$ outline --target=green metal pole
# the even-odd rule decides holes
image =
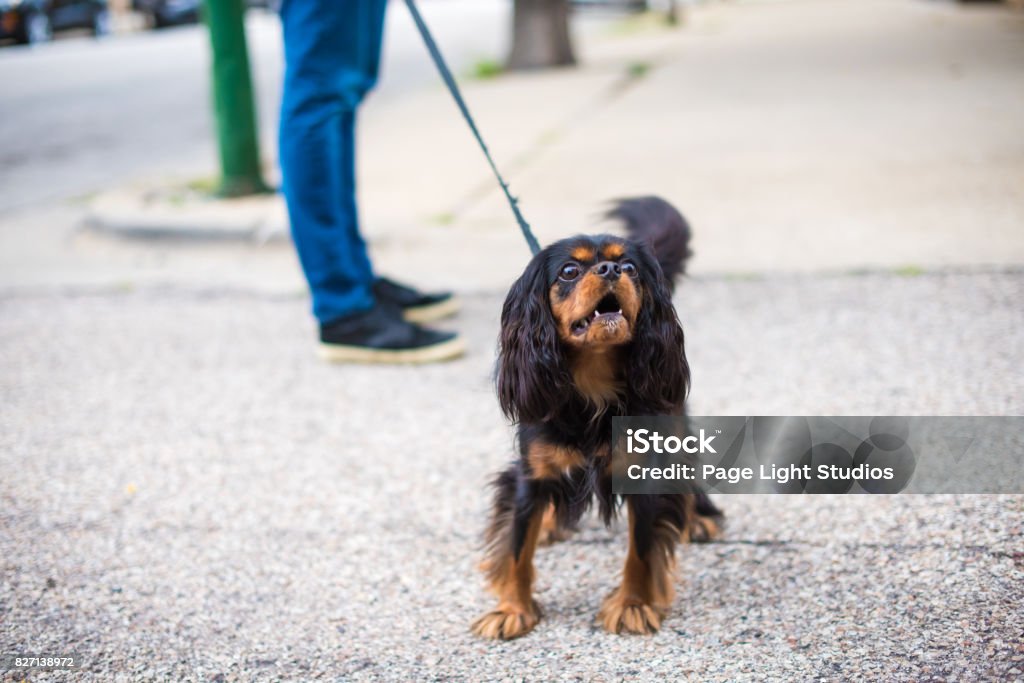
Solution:
[[[212,75],[213,91],[222,176],[218,192],[222,196],[238,196],[269,191],[261,176],[258,133],[244,22],[245,0],[203,0],[204,17],[209,29],[212,51]]]

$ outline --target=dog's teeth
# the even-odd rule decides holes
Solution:
[[[617,313],[621,315],[623,310],[619,309],[618,308]]]

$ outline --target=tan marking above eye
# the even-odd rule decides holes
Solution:
[[[593,250],[588,247],[576,247],[570,252],[570,256],[575,260],[583,262],[593,261],[595,255]]]
[[[605,246],[602,250],[602,255],[605,260],[616,260],[622,257],[625,252],[625,247],[620,244],[614,243]]]

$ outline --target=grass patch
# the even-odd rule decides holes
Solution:
[[[442,226],[448,226],[454,223],[455,219],[454,213],[450,212],[442,212],[431,217],[431,221],[436,224]]]
[[[924,274],[925,270],[919,266],[913,265],[904,265],[893,270],[894,274],[901,277],[917,277]]]
[[[503,65],[498,61],[492,58],[484,58],[476,61],[473,65],[470,74],[471,78],[479,80],[486,80],[495,78],[501,75],[504,71]]]
[[[217,178],[213,177],[204,177],[195,179],[188,181],[185,185],[186,189],[193,192],[210,195],[216,193],[219,188],[219,183]]]
[[[73,196],[67,199],[67,203],[74,205],[89,204],[101,194],[96,191],[92,191]]]
[[[627,67],[627,74],[630,79],[640,79],[646,76],[650,72],[653,67],[650,62],[636,62],[630,63]]]
[[[675,28],[678,24],[672,24],[665,11],[647,11],[630,15],[612,24],[609,28],[609,34],[617,36],[630,36],[648,32],[658,31]]]
[[[167,204],[174,207],[181,207],[185,206],[188,200],[187,194],[184,192],[176,191],[166,195],[164,198]]]

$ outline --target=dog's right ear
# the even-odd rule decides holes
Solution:
[[[535,256],[509,291],[502,310],[496,385],[499,402],[504,414],[514,422],[533,422],[547,419],[571,394],[572,380],[561,348],[556,325],[549,303],[549,286],[547,270],[547,249]]]

